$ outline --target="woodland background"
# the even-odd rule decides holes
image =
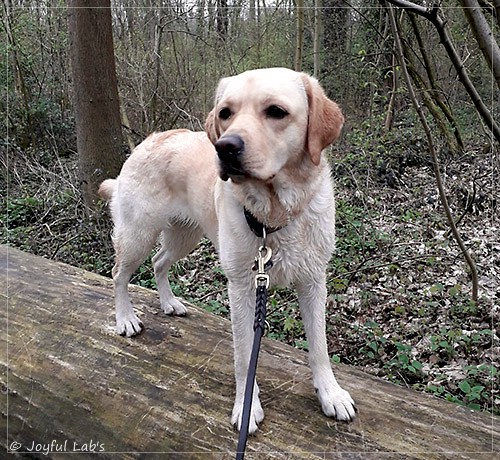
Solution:
[[[476,409],[500,413],[498,392],[500,295],[499,142],[494,125],[500,110],[498,56],[489,64],[463,4],[476,3],[490,30],[491,45],[499,43],[500,2],[435,2],[312,0],[166,0],[112,0],[111,15],[121,128],[118,150],[126,153],[151,132],[181,127],[200,130],[212,105],[214,89],[221,77],[258,67],[285,66],[316,74],[329,96],[340,104],[347,119],[343,134],[330,153],[337,194],[337,251],[329,266],[328,336],[332,360],[358,366],[387,379]],[[109,276],[113,262],[109,220],[104,204],[86,200],[77,145],[74,101],[81,83],[72,71],[71,12],[62,0],[3,0],[0,78],[4,83],[0,103],[1,220],[0,242]],[[209,242],[204,241],[193,255],[175,265],[172,281],[176,294],[217,314],[228,315],[224,276]],[[308,349],[292,290],[279,290],[271,298],[268,336]],[[430,143],[435,147],[445,193],[458,230],[477,270],[478,297],[473,296],[472,273],[451,232],[436,185]],[[493,120],[487,123],[457,73],[444,44],[442,31],[446,29],[466,74]],[[151,265],[143,265],[133,282],[155,288]],[[411,100],[410,86],[422,107],[431,138],[426,134]],[[404,79],[404,67],[408,70],[411,86]],[[95,64],[96,73],[110,70]],[[391,26],[391,10],[397,27]]]

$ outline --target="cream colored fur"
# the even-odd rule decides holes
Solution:
[[[337,105],[327,98],[316,80],[304,74],[281,68],[255,70],[221,80],[216,93],[215,105],[206,122],[206,133],[179,130],[153,134],[137,147],[124,165],[118,178],[105,180],[100,187],[100,195],[109,201],[114,225],[113,241],[116,253],[116,263],[113,270],[117,331],[121,335],[132,336],[141,332],[143,325],[134,312],[128,293],[127,285],[133,273],[147,257],[156,241],[161,238],[161,250],[152,258],[162,308],[166,314],[186,315],[186,307],[172,293],[168,279],[168,270],[172,264],[189,253],[204,234],[214,243],[227,278],[233,333],[236,386],[232,423],[240,428],[245,381],[253,337],[253,321],[255,300],[253,262],[261,242],[249,229],[243,211],[244,206],[258,219],[269,227],[282,227],[267,237],[267,244],[272,249],[274,265],[269,273],[273,285],[295,285],[309,346],[309,358],[315,388],[324,413],[339,420],[350,421],[355,417],[355,405],[348,392],[339,386],[331,369],[325,333],[326,267],[335,245],[335,206],[329,166],[321,151],[338,137],[343,123],[343,117]],[[219,178],[219,163],[214,145],[221,138],[235,135],[245,141],[240,163],[245,174]],[[249,431],[254,433],[264,416],[256,382]],[[270,106],[283,110],[286,115],[281,118],[268,115]]]

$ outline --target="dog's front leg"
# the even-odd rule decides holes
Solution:
[[[246,282],[233,282],[229,281],[228,288],[228,292],[230,304],[233,336],[235,376],[236,384],[236,396],[232,414],[232,424],[240,431],[242,420],[244,395],[254,333],[253,328],[255,313],[255,290],[252,285],[252,281]],[[249,427],[249,433],[254,433],[258,428],[258,424],[264,419],[264,413],[259,398],[259,389],[255,381],[253,396],[251,413]]]
[[[356,409],[355,404],[348,392],[342,389],[335,379],[330,363],[327,347],[325,316],[325,306],[327,294],[325,277],[324,275],[315,280],[301,283],[297,286],[300,308],[309,347],[309,362],[313,375],[313,382],[324,413],[328,416],[344,421],[351,421],[355,416]]]

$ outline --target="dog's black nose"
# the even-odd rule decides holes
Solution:
[[[217,152],[219,159],[224,163],[233,166],[239,165],[239,156],[243,153],[244,149],[244,142],[242,138],[238,135],[228,135],[220,138],[215,144],[215,148]]]

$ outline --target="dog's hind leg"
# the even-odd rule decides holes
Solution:
[[[113,268],[112,272],[114,284],[114,289],[116,313],[116,329],[118,334],[130,337],[138,334],[142,331],[143,325],[134,312],[128,291],[128,284],[131,277],[134,273],[144,261],[151,251],[157,237],[154,233],[144,232],[135,232],[136,238],[130,238],[128,235],[132,234],[128,231],[120,231],[115,229],[113,239],[116,255],[116,262]]]
[[[169,315],[176,315],[183,316],[188,312],[183,304],[172,292],[168,276],[168,272],[172,264],[184,257],[191,252],[199,241],[202,235],[201,229],[194,225],[173,224],[168,228],[163,231],[161,237],[161,247],[157,254],[153,257],[153,263],[155,275],[157,282],[161,305],[164,312]]]

